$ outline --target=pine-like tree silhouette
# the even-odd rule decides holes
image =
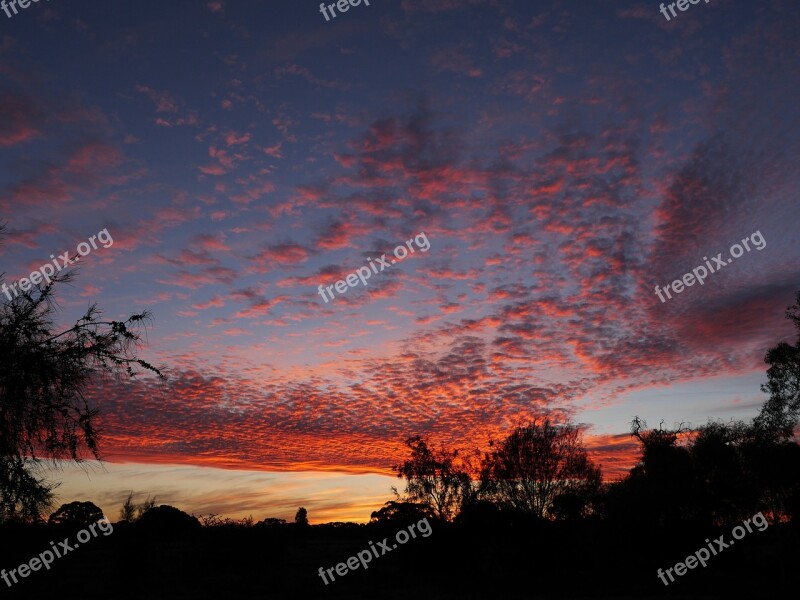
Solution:
[[[130,316],[126,321],[104,321],[95,304],[70,328],[57,333],[53,321],[56,306],[54,296],[55,286],[73,280],[73,271],[54,275],[50,282],[39,284],[0,306],[0,342],[4,355],[0,365],[0,521],[15,518],[37,521],[51,504],[53,485],[36,474],[43,460],[64,460],[81,461],[87,456],[100,459],[96,421],[100,409],[85,395],[92,378],[102,374],[133,377],[144,370],[163,377],[162,372],[136,356],[141,337],[131,329],[148,322],[150,315],[147,311]]]

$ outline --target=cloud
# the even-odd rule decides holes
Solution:
[[[267,272],[273,269],[272,265],[277,264],[282,266],[298,264],[307,261],[312,252],[309,248],[298,244],[290,243],[268,245],[255,255],[248,258],[259,272]]]
[[[0,112],[3,116],[0,120],[0,146],[11,146],[29,141],[39,136],[44,122],[44,113],[35,100],[29,97],[23,96],[8,90],[0,91]]]
[[[313,85],[325,88],[339,89],[345,91],[351,87],[347,84],[336,81],[329,81],[321,79],[313,75],[309,69],[300,66],[296,64],[290,64],[286,66],[274,69],[274,75],[278,80],[287,75],[296,75],[301,77]]]
[[[177,113],[179,109],[180,105],[178,101],[171,92],[165,90],[159,91],[144,85],[138,84],[133,87],[137,91],[146,95],[153,101],[157,113]]]

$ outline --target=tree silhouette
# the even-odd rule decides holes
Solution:
[[[394,523],[401,524],[419,521],[423,518],[433,518],[435,516],[432,510],[427,504],[410,502],[387,501],[381,509],[372,512],[370,518],[370,523]]]
[[[56,333],[52,318],[55,311],[54,286],[73,280],[73,272],[54,275],[47,285],[39,284],[0,306],[0,341],[4,354],[0,367],[0,507],[3,511],[0,519],[16,518],[37,519],[52,502],[52,486],[35,474],[42,459],[80,461],[87,455],[100,459],[96,426],[97,409],[86,397],[86,391],[93,378],[99,374],[128,375],[132,377],[143,370],[164,377],[160,371],[136,356],[140,338],[131,328],[146,323],[151,316],[146,312],[132,315],[125,321],[103,321],[95,304],[69,329]]]
[[[426,440],[417,435],[408,438],[405,443],[411,449],[411,457],[401,464],[394,467],[398,477],[406,477],[407,483],[404,492],[408,500],[424,503],[431,507],[439,519],[452,520],[460,509],[464,499],[469,493],[471,486],[470,477],[457,463],[459,450],[448,450],[442,447],[437,450],[431,450]]]
[[[126,499],[123,504],[120,510],[120,521],[127,523],[133,523],[136,519],[136,507],[133,501],[133,491],[131,491]]]
[[[279,518],[270,517],[262,520],[256,523],[255,525],[258,526],[272,527],[286,524],[286,520]]]
[[[674,429],[664,428],[663,422],[656,428],[647,430],[647,423],[637,416],[631,422],[631,435],[640,442],[642,455],[640,462],[632,468],[625,479],[612,487],[609,500],[616,503],[617,516],[622,516],[626,521],[651,527],[655,526],[662,527],[676,524],[696,515],[697,511],[692,502],[694,491],[694,480],[691,457],[688,448],[678,443],[690,433],[690,429],[680,424]],[[616,512],[612,506],[611,513]]]
[[[758,486],[754,476],[753,466],[748,459],[749,453],[750,426],[742,422],[724,423],[710,422],[698,429],[690,444],[689,449],[695,481],[695,491],[699,513],[708,524],[720,525],[751,516],[758,510]]]
[[[769,349],[764,360],[770,366],[767,372],[768,380],[762,387],[762,391],[770,395],[753,424],[762,436],[769,436],[775,439],[787,440],[791,438],[800,418],[800,292],[798,290],[794,305],[788,307],[785,316],[794,323],[798,333],[798,340],[795,345],[782,342]]]
[[[53,503],[54,496],[53,491],[57,486],[36,475],[39,463],[21,458],[6,456],[0,456],[0,523],[12,519],[18,519],[24,522],[31,522],[40,520],[42,515]]]
[[[147,498],[140,504],[136,507],[137,515],[137,520],[142,518],[147,512],[155,507],[156,497],[151,498],[149,494],[148,494]]]
[[[74,501],[63,505],[49,517],[48,523],[52,525],[61,525],[78,526],[80,527],[94,523],[105,518],[101,509],[91,502]]]
[[[297,512],[295,516],[295,524],[302,527],[308,527],[309,523],[307,515],[307,511],[304,507],[300,507]]]
[[[148,510],[152,509],[155,505],[156,498],[154,497],[151,499],[149,495],[145,501],[138,505],[133,502],[134,494],[132,490],[124,502],[120,511],[120,521],[128,523],[131,523],[135,522],[145,514]]]
[[[554,510],[554,504],[559,497],[564,497],[559,503],[559,509],[563,517],[571,511],[581,513],[589,497],[597,492],[602,480],[600,469],[592,463],[583,445],[580,427],[568,423],[559,425],[547,419],[541,423],[537,421],[518,427],[490,453],[486,456],[482,477],[490,483],[489,488],[502,506],[522,511],[540,517],[557,516]]]

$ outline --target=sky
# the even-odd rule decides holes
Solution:
[[[654,1],[373,0],[326,19],[318,3],[293,0],[51,1],[0,14],[0,217],[8,226],[0,248],[0,269],[8,286],[84,243],[74,282],[58,289],[57,327],[67,328],[95,301],[106,317],[120,320],[146,308],[154,315],[143,336],[142,359],[165,369],[168,381],[99,379],[90,394],[100,413],[102,464],[60,465],[59,501],[92,500],[114,518],[129,491],[198,514],[291,518],[304,505],[312,522],[365,521],[402,485],[391,469],[406,457],[405,438],[419,434],[452,448],[481,449],[527,420],[548,417],[583,424],[585,444],[609,481],[623,475],[637,460],[629,422],[638,414],[652,425],[752,418],[763,400],[764,354],[774,343],[796,339],[784,313],[800,287],[798,224],[800,5],[792,0],[698,2],[667,20]]]

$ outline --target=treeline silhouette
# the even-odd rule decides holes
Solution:
[[[407,438],[408,457],[394,468],[406,486],[364,523],[309,524],[309,512],[301,506],[291,524],[277,518],[231,520],[215,514],[197,517],[149,498],[136,505],[132,492],[122,505],[112,534],[96,538],[44,570],[36,571],[6,591],[10,597],[40,598],[56,592],[61,598],[377,598],[554,598],[593,597],[772,598],[796,593],[793,568],[800,556],[800,447],[796,442],[800,403],[800,291],[786,315],[797,328],[797,343],[779,343],[766,353],[767,381],[762,388],[769,397],[752,421],[710,421],[701,427],[650,427],[636,416],[629,430],[639,449],[639,460],[620,481],[606,481],[586,450],[580,425],[543,418],[521,424],[482,451],[446,448],[418,434]],[[97,457],[96,412],[82,398],[87,384],[95,372],[134,375],[133,367],[161,374],[137,355],[139,336],[130,328],[147,320],[147,314],[134,315],[125,322],[101,321],[94,307],[72,328],[57,335],[51,328],[51,284],[0,307],[0,339],[9,353],[0,370],[0,568],[14,569],[50,547],[50,542],[70,538],[103,513],[91,502],[70,502],[43,519],[52,502],[54,485],[37,474],[40,459],[81,459],[81,448]],[[433,534],[409,543],[361,571],[325,586],[316,574],[319,567],[331,567],[420,519],[429,519]],[[769,528],[754,533],[665,587],[656,570],[672,566],[759,512],[769,521]]]

